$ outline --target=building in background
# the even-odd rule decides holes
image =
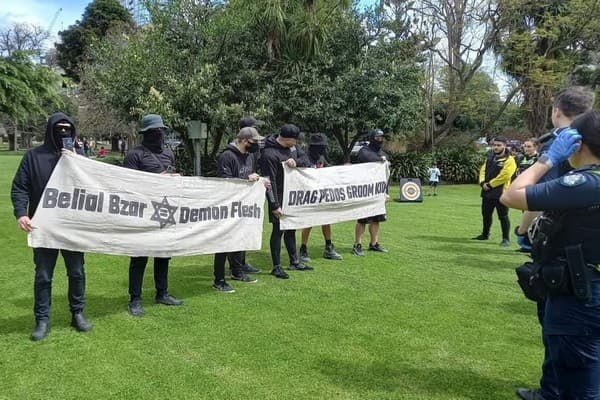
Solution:
[[[143,0],[120,0],[120,4],[129,11],[137,25],[143,25],[149,22],[150,17],[148,11],[143,4]]]

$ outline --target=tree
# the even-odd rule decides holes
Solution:
[[[0,55],[10,57],[13,53],[18,52],[25,53],[31,55],[40,55],[44,41],[48,39],[49,35],[48,31],[44,30],[40,27],[36,25],[24,23],[15,23],[0,31]]]
[[[11,57],[0,58],[0,111],[10,122],[13,126],[13,130],[9,135],[9,150],[16,150],[16,135],[18,131],[18,126],[41,116],[45,117],[49,112],[65,104],[58,91],[60,77],[47,67],[33,64],[24,53],[14,52]]]
[[[504,27],[495,44],[496,51],[501,57],[503,70],[518,81],[524,96],[524,104],[527,111],[527,126],[532,135],[538,136],[545,132],[548,125],[553,93],[559,90],[565,83],[568,76],[575,70],[576,66],[585,62],[591,50],[596,50],[600,40],[600,4],[596,1],[577,0],[561,1],[550,0],[538,1],[500,0],[502,26]]]
[[[124,29],[133,27],[134,23],[131,16],[127,10],[121,6],[118,0],[95,0],[87,6],[81,20],[70,26],[67,30],[59,32],[61,38],[61,42],[56,44],[58,64],[63,68],[67,76],[68,76],[79,82],[79,70],[80,66],[84,60],[89,61],[87,53],[93,45],[106,36],[111,29],[116,28]]]

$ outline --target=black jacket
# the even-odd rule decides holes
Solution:
[[[265,141],[265,146],[263,150],[259,161],[261,169],[262,175],[268,177],[271,183],[272,199],[268,195],[270,210],[275,210],[281,206],[281,202],[283,195],[283,171],[282,162],[292,158],[296,161],[298,167],[306,167],[310,166],[306,160],[308,159],[303,152],[298,151],[297,147],[293,148],[287,148],[280,145],[276,140],[277,136],[269,136]]]
[[[232,143],[226,147],[217,160],[217,173],[220,177],[229,178],[233,178],[248,179],[249,175],[255,172],[254,169],[254,158],[251,153],[241,153],[239,149]]]
[[[387,154],[382,150],[376,151],[368,145],[364,146],[359,150],[357,158],[357,163],[375,162],[382,161],[387,158]]]
[[[44,144],[28,151],[23,157],[13,180],[11,192],[11,198],[14,210],[14,215],[17,219],[26,215],[31,218],[34,214],[46,185],[61,155],[60,151],[63,143],[57,144],[52,133],[54,125],[62,121],[68,121],[73,127],[71,135],[74,142],[76,137],[75,125],[70,117],[63,113],[55,113],[50,116],[47,123],[45,133]]]
[[[152,153],[149,149],[142,145],[138,145],[126,155],[123,164],[124,167],[152,173],[162,173],[173,168],[174,162],[174,154],[170,149],[166,148],[160,153]]]

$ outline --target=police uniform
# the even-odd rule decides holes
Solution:
[[[548,245],[546,259],[542,263],[542,272],[548,264],[558,260],[565,260],[567,250],[580,244],[586,278],[589,283],[589,300],[577,299],[574,293],[548,293],[546,297],[543,324],[543,334],[557,381],[560,399],[600,399],[600,272],[596,269],[600,262],[600,199],[598,195],[600,187],[600,164],[582,168],[572,171],[560,178],[527,187],[526,194],[528,209],[534,211],[544,210],[544,215],[550,217],[558,226],[558,230]],[[572,264],[569,259],[570,269]]]

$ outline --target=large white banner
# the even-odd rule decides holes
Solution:
[[[284,165],[284,191],[282,205],[281,229],[299,229],[378,215],[386,213],[385,206],[389,169],[387,161],[319,168],[290,168]]]
[[[29,246],[123,255],[164,257],[260,249],[262,235],[265,191],[263,183],[231,179],[173,176],[147,173],[94,161],[81,156],[68,154],[61,157],[45,189],[39,205],[32,220],[34,228],[28,239]]]

